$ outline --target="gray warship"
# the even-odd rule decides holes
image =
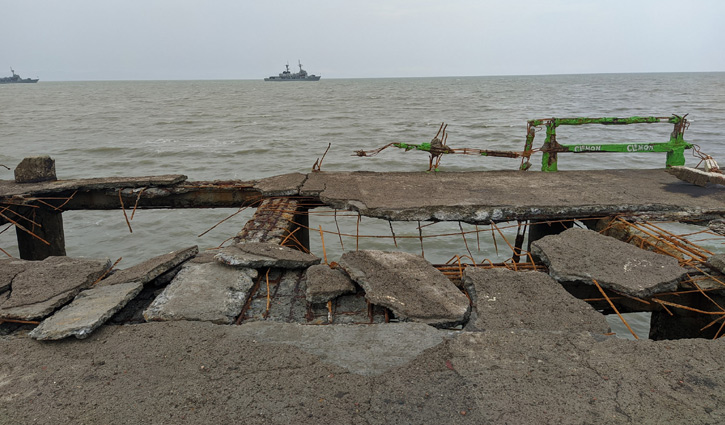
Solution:
[[[17,73],[16,75],[15,71],[11,68],[12,77],[0,77],[0,84],[4,84],[25,83],[37,83],[40,79],[34,79],[28,78],[22,79]]]
[[[291,73],[289,69],[289,64],[286,64],[286,70],[281,73],[277,76],[271,76],[267,78],[264,78],[264,81],[319,81],[322,76],[317,76],[313,74],[308,74],[307,71],[303,70],[302,65],[298,59],[298,65],[300,69],[300,73]]]

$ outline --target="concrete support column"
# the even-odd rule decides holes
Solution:
[[[13,210],[28,220],[17,221],[26,229],[33,233],[31,234],[16,225],[16,232],[20,258],[26,260],[42,260],[50,256],[66,256],[62,213],[46,205],[38,205],[38,208],[20,208]],[[55,161],[48,156],[24,158],[14,171],[16,183],[32,183],[56,180]]]

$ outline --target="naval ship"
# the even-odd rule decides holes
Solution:
[[[271,76],[267,78],[264,78],[264,81],[319,81],[322,76],[317,76],[313,74],[308,74],[307,71],[303,70],[302,65],[298,59],[298,64],[300,69],[300,73],[291,73],[289,69],[289,64],[286,64],[286,70],[281,73],[277,76]]]
[[[27,78],[23,79],[17,74],[15,72],[11,66],[11,70],[12,76],[10,77],[1,77],[0,80],[0,84],[26,83],[36,83],[40,80],[39,79],[35,79]]]

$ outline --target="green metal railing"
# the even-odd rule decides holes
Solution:
[[[693,145],[684,140],[684,131],[689,126],[685,116],[672,115],[671,117],[643,117],[613,118],[609,117],[597,118],[553,118],[529,120],[524,151],[505,151],[468,148],[452,148],[446,145],[447,140],[446,125],[442,124],[437,133],[430,143],[413,144],[409,143],[392,143],[371,151],[359,150],[354,153],[363,157],[376,155],[390,146],[406,150],[418,150],[430,153],[429,170],[437,171],[441,157],[445,154],[459,154],[497,157],[522,158],[519,170],[527,170],[531,167],[530,156],[537,152],[543,152],[541,171],[552,172],[558,171],[558,153],[666,153],[666,168],[685,165],[684,149],[693,149]],[[582,144],[558,144],[556,128],[563,125],[582,125],[593,124],[610,125],[653,124],[656,123],[667,123],[675,125],[668,142],[658,143]],[[532,148],[536,133],[544,125],[546,129],[546,137],[543,145],[539,148]]]
[[[537,127],[546,126],[546,138],[542,147],[537,150],[543,152],[541,170],[547,172],[558,171],[558,153],[599,153],[603,152],[616,153],[644,153],[657,152],[666,153],[666,167],[681,166],[685,164],[684,150],[694,147],[684,140],[684,132],[688,124],[685,116],[672,115],[671,117],[585,118],[555,118],[532,120],[528,121],[528,127],[522,162],[520,169],[525,170],[531,167],[529,160],[533,151],[533,143]],[[669,123],[675,126],[668,142],[660,143],[592,144],[559,144],[556,139],[556,128],[562,125],[582,125],[591,124],[614,125],[643,124],[650,124],[653,123]]]

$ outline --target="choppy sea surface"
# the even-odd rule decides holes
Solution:
[[[319,82],[277,83],[259,81],[157,81],[45,82],[0,86],[0,163],[12,169],[26,156],[49,155],[55,159],[58,179],[169,174],[186,174],[190,180],[240,179],[249,180],[291,172],[307,172],[330,144],[322,171],[420,171],[428,169],[428,155],[389,148],[373,158],[355,158],[353,151],[375,149],[392,142],[428,143],[443,122],[448,124],[448,146],[523,151],[527,119],[584,116],[595,117],[662,116],[690,114],[685,139],[725,165],[725,73],[638,74],[364,79],[323,79]],[[216,247],[239,230],[252,213],[246,210],[200,237],[196,237],[237,210],[145,210],[136,212],[130,233],[121,211],[70,211],[64,213],[67,253],[72,256],[124,258],[118,267],[125,268],[153,256],[198,243],[201,249]],[[666,142],[672,129],[670,123],[645,125],[560,127],[556,134],[560,143]],[[445,262],[457,254],[501,261],[509,256],[500,237],[495,241],[488,229],[463,241],[460,235],[425,238],[424,256],[434,262]],[[662,168],[666,160],[663,153],[560,155],[559,169]],[[447,154],[441,162],[440,172],[506,169],[517,169],[521,160]],[[388,223],[363,218],[360,233],[387,237],[360,239],[360,248],[395,249]],[[357,216],[339,211],[336,219],[321,212],[311,218],[311,227],[349,234],[357,233]],[[401,249],[421,253],[417,223],[395,223],[396,236]],[[356,239],[326,235],[326,251],[332,262],[344,250],[355,249]],[[423,228],[427,237],[461,232],[458,223],[440,223]],[[0,233],[0,247],[17,256],[14,231]],[[0,166],[0,179],[13,179],[13,173]],[[687,165],[694,166],[700,161],[687,151]],[[319,238],[312,238],[313,249],[320,254]],[[534,147],[542,145],[544,133],[537,135]],[[514,228],[503,231],[510,239],[515,235]],[[535,156],[533,169],[537,169],[541,156]],[[464,225],[464,231],[475,231],[473,226]],[[722,250],[719,243],[708,248]]]

